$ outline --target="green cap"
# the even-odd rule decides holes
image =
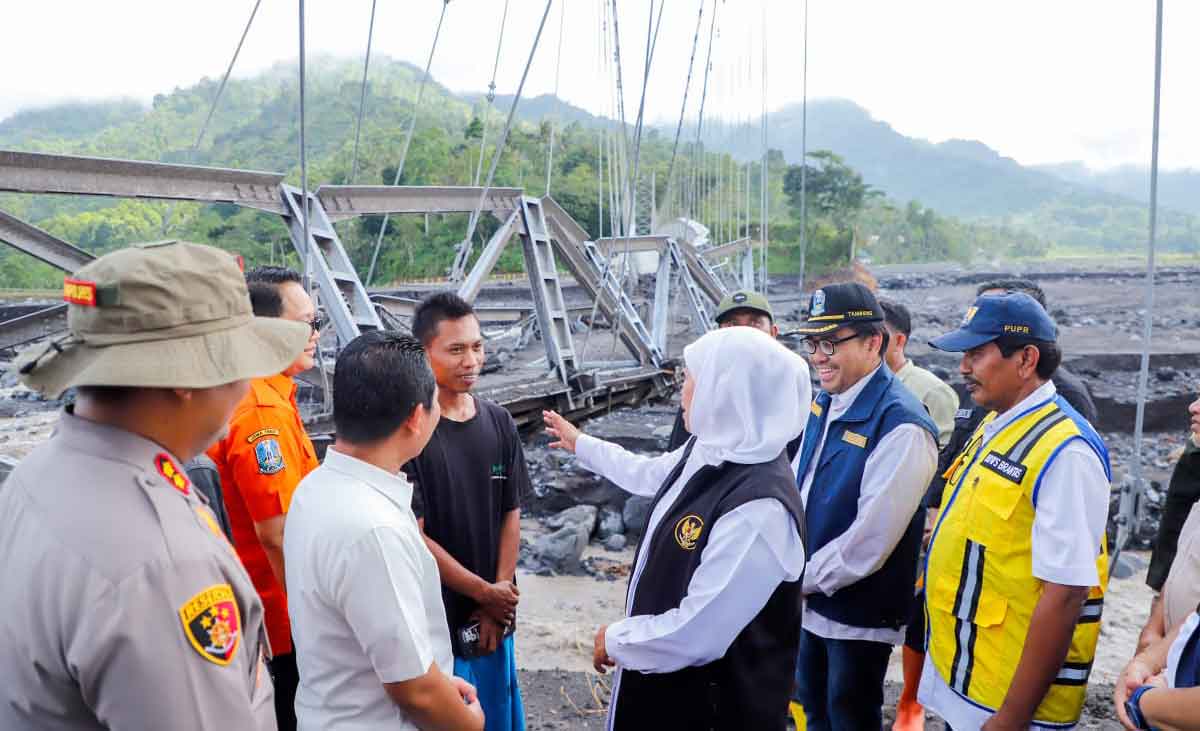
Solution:
[[[762,313],[768,316],[773,323],[774,318],[770,303],[764,295],[750,290],[737,290],[726,295],[719,304],[713,319],[719,323],[723,317],[734,310],[747,309]]]

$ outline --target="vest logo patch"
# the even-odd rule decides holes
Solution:
[[[843,432],[842,439],[846,442],[860,448],[866,448],[868,439],[863,435],[848,430]]]
[[[823,409],[821,405],[815,401],[811,405],[811,412],[819,418],[823,414]]]
[[[218,665],[229,665],[238,647],[241,631],[239,610],[231,586],[227,584],[218,584],[203,590],[184,603],[179,609],[179,614],[187,640],[203,658]]]
[[[700,517],[694,514],[688,514],[679,520],[676,525],[674,531],[674,536],[679,546],[685,550],[694,550],[703,531],[704,523]]]
[[[989,451],[987,455],[982,459],[981,464],[992,471],[1010,481],[1017,484],[1021,483],[1025,475],[1027,470],[1026,466],[1018,462],[1012,462],[1006,459],[994,451]]]
[[[957,420],[968,420],[972,416],[973,410],[969,408],[961,408],[956,411],[955,418]]]

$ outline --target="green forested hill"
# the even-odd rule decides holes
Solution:
[[[73,103],[22,112],[0,122],[0,148],[209,165],[285,172],[290,182],[298,183],[298,95],[294,62],[280,64],[249,79],[231,79],[202,144],[192,149],[219,82],[209,79],[157,95],[148,107],[131,101]],[[847,166],[834,155],[810,159],[809,213],[810,265],[817,270],[846,262],[853,248],[879,261],[971,258],[983,250],[989,255],[1043,253],[1051,241],[1003,222],[967,224],[923,206],[858,172],[852,155]],[[244,254],[251,264],[278,259],[292,248],[279,218],[235,207],[76,197],[0,195],[0,206],[85,249],[98,253],[133,242],[176,237],[212,243]],[[563,120],[555,138],[553,195],[591,234],[599,232],[597,156],[602,129],[612,124],[542,96],[528,102],[502,156],[494,185],[523,187],[533,195],[543,194],[551,118]],[[432,81],[420,106],[418,123],[402,184],[469,185],[477,165],[485,102],[477,96],[459,97]],[[360,60],[320,58],[310,61],[307,100],[307,136],[310,185],[350,182],[361,69]],[[383,58],[372,62],[356,183],[391,183],[422,71],[410,64]],[[443,275],[466,228],[466,215],[392,218],[375,281]],[[798,191],[785,185],[800,169],[777,151],[770,156],[772,269],[793,272],[799,259]],[[718,192],[718,168],[728,190],[729,171],[740,164],[727,154],[708,153],[694,176],[703,194],[695,198],[696,216],[711,226],[729,225],[731,196]],[[59,275],[4,247],[0,247],[0,287],[52,286]],[[649,129],[643,142],[640,169],[647,180],[653,178],[659,203],[665,199],[671,136]],[[381,218],[340,223],[338,232],[364,275]],[[491,113],[485,169],[507,109],[508,98],[498,97]],[[750,163],[753,232],[757,233],[758,163]],[[689,171],[697,157],[685,143],[676,170]],[[501,263],[502,268],[520,268],[519,254],[514,248]],[[606,235],[611,201],[607,183],[603,190]],[[477,235],[485,241],[495,224],[485,218]],[[792,140],[775,136],[775,144],[788,150]],[[746,180],[744,166],[736,179]]]

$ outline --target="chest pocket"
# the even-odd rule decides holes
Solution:
[[[1027,499],[1021,485],[997,476],[987,474],[984,468],[977,466],[972,474],[968,476],[968,483],[965,487],[969,489],[971,504],[968,512],[967,535],[969,539],[985,546],[994,554],[1019,552],[1029,549],[1031,524],[1019,509]]]

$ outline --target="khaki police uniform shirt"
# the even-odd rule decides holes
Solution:
[[[156,444],[132,433],[80,419],[66,412],[53,436],[21,462],[0,491],[0,680],[0,730],[31,729],[275,729],[272,685],[263,662],[263,611],[250,580],[207,509],[178,468],[181,463]]]

